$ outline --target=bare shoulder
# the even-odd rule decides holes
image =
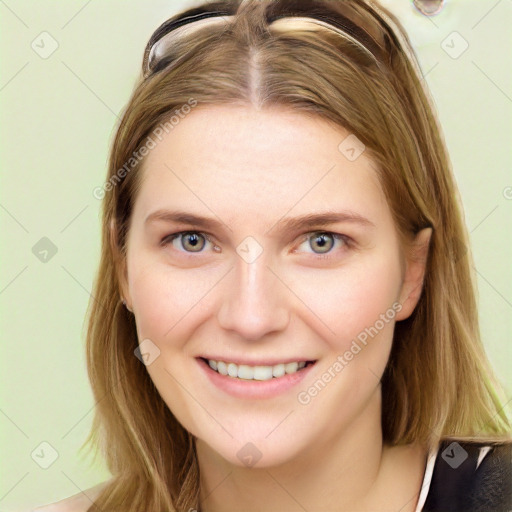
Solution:
[[[105,486],[107,482],[103,482],[95,486],[56,503],[49,504],[33,509],[33,512],[86,512],[89,507],[93,504],[92,501],[98,496],[101,489]]]

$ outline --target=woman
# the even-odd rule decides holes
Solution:
[[[125,111],[113,145],[107,180],[97,194],[104,195],[102,255],[89,315],[87,362],[97,408],[90,439],[100,447],[113,477],[92,492],[54,506],[51,510],[155,511],[256,511],[399,510],[403,511],[508,510],[512,507],[510,423],[480,340],[468,238],[447,153],[410,44],[397,19],[373,1],[249,0],[210,2],[172,18],[156,30],[146,49],[141,80]]]

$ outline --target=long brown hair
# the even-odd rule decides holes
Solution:
[[[510,438],[510,423],[500,404],[499,388],[481,345],[470,249],[451,166],[432,103],[418,71],[418,65],[404,29],[391,13],[374,2],[361,0],[229,0],[201,5],[198,11],[220,9],[235,15],[231,23],[218,23],[177,37],[157,66],[139,82],[125,110],[113,142],[103,200],[101,258],[88,313],[87,352],[88,373],[97,405],[93,425],[87,442],[100,449],[113,476],[94,503],[102,510],[144,511],[184,511],[199,507],[199,474],[193,437],[180,425],[158,393],[142,363],[133,355],[138,343],[134,317],[119,301],[131,212],[140,184],[142,146],[148,147],[158,126],[172,128],[172,116],[191,110],[191,105],[232,103],[267,108],[281,106],[322,118],[348,130],[362,141],[378,167],[380,180],[403,241],[427,225],[433,229],[422,295],[413,314],[396,325],[391,355],[382,380],[382,425],[384,440],[392,445],[420,441],[432,446],[443,437],[496,440]],[[353,36],[363,42],[369,53],[351,39],[319,24],[315,30],[281,22],[278,18],[297,9],[346,26]],[[173,17],[176,21],[195,11],[191,10]]]

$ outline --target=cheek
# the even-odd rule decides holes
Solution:
[[[304,286],[301,290],[301,297],[308,297],[305,301],[322,321],[322,341],[327,354],[311,382],[301,388],[297,396],[298,401],[308,413],[304,418],[305,425],[313,417],[325,419],[325,423],[329,425],[323,433],[335,435],[341,425],[348,425],[365,407],[374,396],[387,363],[392,344],[394,325],[397,312],[401,307],[398,302],[401,279],[399,258],[393,254],[381,255],[377,258],[372,256],[360,265],[346,267],[323,277],[317,276],[314,292]],[[313,321],[316,325],[316,332],[320,330],[318,320]]]
[[[179,349],[178,344],[185,344],[187,338],[190,334],[188,330],[193,318],[195,324],[206,303],[205,299],[219,278],[216,272],[203,272],[197,269],[178,270],[160,262],[155,262],[148,265],[142,257],[132,259],[129,274],[130,293],[137,322],[137,328],[139,339],[150,338],[157,343],[166,340],[173,340],[172,345]]]
[[[160,263],[148,265],[141,259],[132,259],[132,265],[129,269],[131,298],[136,316],[137,335],[140,342],[148,339],[158,347],[158,356],[145,368],[163,400],[184,427],[195,435],[198,435],[196,418],[202,418],[202,412],[200,408],[196,410],[190,400],[190,395],[184,391],[181,383],[185,383],[193,369],[194,362],[187,356],[187,341],[192,338],[198,318],[201,314],[202,300],[208,292],[208,284],[197,277],[192,277],[189,271],[178,271]]]
[[[169,279],[164,275],[157,273],[155,268],[151,268],[147,270],[139,271],[135,270],[132,275],[133,279],[131,287],[131,294],[135,313],[136,311],[137,328],[139,335],[139,339],[146,338],[157,340],[162,339],[165,335],[174,325],[179,317],[180,309],[184,302],[179,294],[178,288],[173,281]],[[180,300],[174,300],[174,307],[171,307],[171,299],[176,296],[180,296]]]
[[[352,341],[358,337],[364,338],[364,332],[371,331],[371,337],[391,338],[396,311],[401,283],[400,263],[397,255],[391,254],[371,255],[367,259],[362,258],[355,264],[321,272],[316,270],[309,276],[303,274],[295,280],[294,286],[297,294],[314,314],[312,321],[316,323],[318,331],[318,319],[323,325],[320,330],[325,333],[325,339],[338,354],[348,349]],[[377,335],[375,328],[379,331]]]

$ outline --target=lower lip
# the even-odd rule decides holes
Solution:
[[[201,369],[215,386],[225,392],[235,397],[261,399],[274,397],[290,390],[305,378],[315,363],[311,364],[294,373],[271,379],[265,381],[251,380],[246,380],[223,375],[213,370],[205,360],[198,358],[197,360]]]

